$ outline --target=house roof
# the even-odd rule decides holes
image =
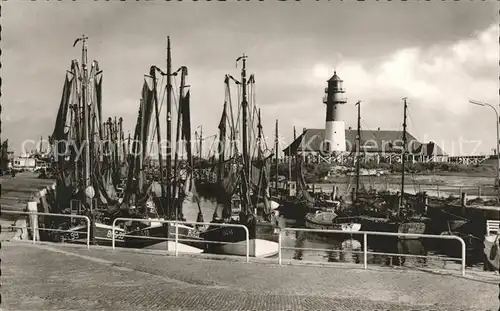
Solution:
[[[361,152],[379,152],[400,153],[403,143],[402,139],[403,135],[403,131],[379,130],[375,131],[361,130]],[[292,154],[303,151],[316,152],[322,151],[324,136],[324,129],[306,129],[306,131],[301,135],[285,149],[283,150],[284,154],[289,154],[289,148]],[[437,145],[432,143],[432,145],[427,144],[423,144],[417,140],[414,136],[407,132],[408,151],[413,154],[440,155],[444,155],[442,149]],[[355,151],[355,147],[357,131],[349,129],[345,131],[346,145],[346,151],[351,152]]]

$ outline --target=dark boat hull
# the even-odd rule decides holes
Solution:
[[[361,231],[386,232],[391,233],[426,234],[427,226],[424,220],[420,220],[416,219],[407,221],[394,221],[389,219],[383,218],[371,217],[363,216],[359,216],[357,222],[361,223]],[[399,236],[398,239],[418,239],[418,237],[413,237]],[[376,238],[382,238],[389,239],[392,237],[386,236],[379,236]]]
[[[464,240],[466,247],[466,263],[475,263],[480,258],[481,252],[483,246],[483,242],[481,239],[470,234],[465,234],[458,232],[443,232],[442,235],[454,235],[460,237]],[[454,258],[462,258],[462,250],[461,245],[458,241],[450,240],[441,240],[438,245],[440,250],[444,252],[448,256]]]
[[[240,227],[229,227],[209,226],[206,231],[199,234],[207,243],[206,251],[211,253],[243,256],[246,255],[246,232],[244,228]],[[249,228],[249,255],[255,257],[267,257],[274,256],[278,251],[277,237],[277,233],[275,229],[275,225],[269,222],[257,222],[254,226]],[[235,222],[232,224],[239,224]]]
[[[168,225],[168,235],[166,235],[166,226],[154,225],[128,232],[124,239],[124,247],[133,248],[146,248],[161,243],[165,243],[167,238],[171,241],[175,241],[175,226],[171,225]],[[178,230],[178,243],[184,244],[198,248],[204,249],[206,244],[193,227],[183,225],[179,225]]]
[[[100,223],[95,223],[93,227],[93,236],[94,234],[93,244],[97,245],[106,246],[112,246],[112,226]],[[70,228],[70,232],[65,232],[57,236],[59,242],[82,243],[86,243],[87,235],[87,226],[83,225],[81,225]],[[115,227],[115,246],[119,246],[119,247],[124,245],[124,240],[125,230],[119,227]]]
[[[356,217],[338,217],[330,221],[326,221],[321,219],[317,219],[317,214],[310,213],[305,216],[305,227],[309,229],[326,230],[334,230],[345,231],[342,233],[330,233],[312,232],[315,234],[321,235],[334,236],[340,238],[359,238],[359,235],[353,233],[361,230],[361,224],[356,222]]]
[[[302,222],[309,211],[309,209],[307,205],[302,203],[291,200],[282,200],[278,203],[280,203],[280,207],[278,209],[280,213],[284,218],[290,219]]]

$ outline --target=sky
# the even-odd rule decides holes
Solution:
[[[223,81],[225,73],[238,77],[240,69],[235,66],[236,58],[245,53],[248,57],[248,72],[255,75],[255,100],[261,109],[265,135],[273,137],[275,120],[279,118],[279,130],[284,144],[292,141],[294,125],[299,133],[305,128],[324,128],[326,107],[322,102],[326,81],[335,71],[343,79],[348,101],[344,106],[346,127],[357,125],[355,102],[362,100],[362,127],[366,130],[401,130],[403,118],[402,98],[407,96],[409,105],[409,132],[422,142],[434,141],[451,155],[490,153],[495,146],[495,117],[491,108],[470,105],[468,99],[484,101],[498,107],[499,49],[498,4],[494,2],[317,2],[313,1],[291,2],[112,2],[26,2],[12,1],[2,3],[2,139],[9,139],[11,148],[19,152],[24,141],[50,135],[53,131],[65,75],[73,59],[80,58],[80,47],[71,47],[75,39],[83,34],[88,36],[89,60],[97,60],[103,72],[103,111],[105,116],[123,116],[126,133],[135,126],[143,79],[152,64],[165,69],[166,36],[171,36],[173,70],[185,65],[189,68],[188,83],[191,89],[192,121],[193,128],[202,125],[205,137],[216,133],[225,96]]]

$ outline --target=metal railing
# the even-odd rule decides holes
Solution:
[[[27,216],[31,215],[40,216],[48,216],[65,217],[70,219],[75,218],[86,219],[86,225],[87,229],[86,234],[86,243],[88,250],[90,247],[90,221],[89,217],[81,215],[61,214],[52,213],[34,212],[26,212],[2,210],[1,213],[6,214],[27,215]],[[58,229],[48,228],[40,228],[39,226],[35,227],[32,223],[31,226],[22,227],[22,229],[32,229],[32,238],[34,245],[36,242],[36,235],[35,233],[37,230],[40,231],[69,232],[74,232],[71,230]],[[13,228],[20,229],[18,226],[12,225],[7,228]]]
[[[117,227],[117,221],[123,221],[146,222],[150,222],[164,224],[170,224],[174,225],[175,230],[174,235],[175,246],[174,247],[175,256],[178,256],[178,246],[179,242],[198,242],[210,244],[231,244],[234,242],[225,242],[205,240],[179,239],[179,229],[178,225],[193,225],[210,226],[225,227],[240,228],[244,229],[245,233],[246,251],[246,262],[249,262],[250,253],[249,232],[248,228],[244,225],[219,223],[197,222],[180,221],[170,220],[144,219],[132,218],[115,218],[112,224],[112,248],[115,249],[116,240],[115,235],[115,231]],[[148,239],[153,240],[157,240],[161,242],[166,241],[172,241],[172,238],[165,238],[146,236],[138,236],[125,234],[122,235],[123,239],[126,237]],[[170,235],[170,232],[167,234]]]
[[[363,252],[358,252],[349,250],[349,252],[358,253],[363,253],[363,263],[365,271],[368,265],[368,254],[385,255],[405,257],[419,257],[428,258],[435,257],[441,259],[443,257],[431,256],[427,256],[407,254],[399,254],[368,251],[367,244],[367,235],[377,236],[381,236],[423,238],[430,238],[450,240],[458,240],[461,244],[461,268],[462,276],[465,276],[466,262],[466,245],[463,239],[457,236],[451,235],[437,235],[421,234],[399,233],[380,232],[362,231],[352,231],[333,230],[313,229],[291,228],[284,228],[280,230],[278,238],[278,262],[280,266],[282,263],[282,249],[299,250],[312,250],[319,251],[342,252],[342,250],[304,248],[296,247],[286,247],[282,245],[282,234],[287,231],[298,232],[325,233],[331,233],[355,235],[363,235]],[[459,259],[457,258],[448,258],[451,259]]]

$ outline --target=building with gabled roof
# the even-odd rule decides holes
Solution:
[[[400,157],[402,152],[403,142],[403,131],[387,130],[379,130],[373,131],[361,130],[361,145],[360,152],[367,158],[377,157],[379,160],[384,158],[390,162]],[[324,141],[325,129],[305,129],[299,137],[283,150],[285,156],[294,155],[303,155],[311,158],[320,158],[327,159],[328,155],[324,153]],[[433,142],[423,143],[417,140],[414,136],[407,132],[407,153],[414,161],[423,162],[427,162],[431,161],[442,162],[446,161],[447,156],[439,146]],[[350,128],[345,130],[346,158],[355,153],[356,149],[357,131]]]

